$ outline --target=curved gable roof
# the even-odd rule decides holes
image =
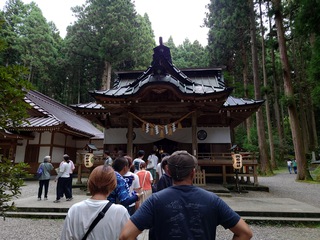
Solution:
[[[142,92],[145,88],[164,85],[171,86],[173,91],[183,99],[198,98],[216,96],[220,99],[226,99],[232,91],[232,88],[226,88],[222,78],[221,68],[203,70],[195,69],[196,70],[188,69],[183,71],[174,66],[171,59],[170,49],[162,44],[160,39],[160,45],[154,48],[153,60],[150,67],[144,72],[135,71],[118,73],[117,83],[113,88],[106,90],[95,90],[90,93],[97,101],[114,101],[138,97],[140,92]]]
[[[26,131],[41,130],[64,129],[69,132],[71,132],[75,135],[79,135],[87,137],[103,137],[103,133],[98,129],[91,124],[87,119],[77,115],[75,110],[58,102],[55,100],[39,92],[30,90],[26,95],[24,99],[31,107],[29,113],[30,117],[25,120],[24,123],[19,126],[14,128],[16,130]]]

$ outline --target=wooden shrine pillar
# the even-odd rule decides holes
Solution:
[[[198,150],[197,137],[197,113],[195,110],[192,114],[192,155],[194,155],[197,159],[198,154]]]
[[[127,153],[129,156],[133,156],[133,117],[129,112],[128,117],[128,121],[127,138]]]

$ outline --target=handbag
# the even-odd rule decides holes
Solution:
[[[43,165],[41,164],[37,171],[37,178],[40,178],[42,176],[43,172]]]
[[[82,239],[83,240],[85,240],[89,234],[94,228],[97,224],[105,215],[105,214],[112,204],[110,201],[106,204],[106,205],[94,220],[91,224],[89,228],[86,233]]]

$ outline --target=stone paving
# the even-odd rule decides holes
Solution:
[[[275,211],[301,212],[305,211],[320,212],[320,184],[312,184],[301,182],[295,182],[295,174],[284,173],[271,177],[259,177],[259,183],[269,187],[270,192],[257,192],[251,191],[248,193],[232,193],[232,197],[223,198],[235,211],[242,211],[247,209],[261,211],[264,209],[268,211]],[[32,219],[8,218],[0,224],[0,239],[36,239],[34,240],[59,239],[60,235],[63,219],[54,220],[46,219]],[[253,240],[274,240],[278,239],[282,240],[299,240],[303,239],[310,240],[320,240],[320,228],[310,228],[299,226],[299,224],[292,226],[281,225],[277,226],[262,225],[250,224],[254,234]],[[37,194],[37,181],[34,182],[27,182],[27,185],[23,188],[21,197],[15,201],[18,207],[26,204],[30,206],[45,207],[56,207],[67,208],[74,203],[86,198],[86,192],[75,188],[73,192],[74,200],[70,202],[64,200],[59,203],[53,203],[55,196],[55,182],[50,182],[49,201],[37,201],[36,192]],[[218,227],[217,232],[217,240],[227,239],[231,239],[232,235],[229,231],[225,231],[222,227]],[[146,234],[139,236],[139,240],[144,239],[148,239]]]

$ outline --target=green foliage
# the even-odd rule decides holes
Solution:
[[[318,0],[297,0],[298,6],[299,6],[298,10],[296,14],[295,23],[296,29],[300,35],[306,36],[310,36],[310,34],[315,33],[318,35],[320,34],[320,25],[319,27],[320,17],[319,13],[320,9],[320,4]]]
[[[315,181],[320,181],[320,166],[319,166],[312,172],[313,178]]]
[[[80,55],[83,55],[104,61],[110,62],[114,67],[121,66],[121,69],[126,69],[132,67],[132,51],[141,54],[136,45],[138,41],[134,41],[141,31],[150,31],[147,21],[149,20],[140,17],[138,20],[133,3],[129,0],[88,0],[84,6],[72,8],[78,19],[75,24],[68,29],[68,43],[71,50]]]
[[[320,36],[319,36],[315,38],[315,39],[312,57],[308,68],[308,76],[310,83],[311,81],[312,86],[314,86],[312,90],[312,97],[316,106],[319,106],[320,102],[320,86],[318,83],[320,76],[320,71],[319,67],[320,61]]]
[[[55,71],[61,62],[59,59],[59,44],[61,40],[58,34],[55,26],[51,21],[50,25],[43,16],[41,11],[35,3],[25,4],[19,0],[11,0],[7,2],[3,16],[5,20],[5,24],[0,35],[5,38],[8,44],[3,60],[7,64],[14,64],[26,67],[29,70],[27,75],[28,81],[36,86],[38,90],[45,94],[52,93],[54,94],[54,88],[56,80],[61,82],[61,78],[56,79],[57,76]]]
[[[261,89],[261,91],[262,95],[267,94],[268,95],[272,93],[272,90],[270,86],[265,86],[267,87],[262,86]]]
[[[146,13],[143,17],[139,15],[137,15],[137,21],[139,32],[135,38],[134,39],[135,43],[134,44],[135,48],[132,52],[132,56],[133,60],[132,65],[133,65],[133,69],[138,70],[143,70],[147,68],[150,64],[152,60],[152,56],[153,52],[152,50],[155,46],[156,44],[154,39],[154,35],[149,17]]]
[[[202,68],[207,67],[209,66],[208,53],[207,49],[201,45],[198,41],[194,41],[192,44],[189,40],[190,39],[185,39],[183,43],[177,47],[175,45],[172,38],[169,38],[168,43],[166,43],[166,46],[170,47],[174,64],[179,68]]]
[[[10,124],[11,126],[15,126],[21,123],[23,118],[24,120],[27,116],[27,110],[30,106],[24,100],[25,94],[27,90],[31,88],[31,84],[25,80],[25,77],[28,73],[26,68],[20,66],[14,65],[8,65],[6,60],[4,61],[5,57],[7,44],[4,38],[0,36],[0,50],[1,48],[0,54],[2,61],[0,64],[0,130],[4,129]],[[0,25],[0,30],[2,33],[1,29],[2,25]]]
[[[105,73],[105,63],[111,64],[113,70],[122,70],[145,69],[150,65],[152,58],[152,50],[155,46],[154,35],[148,15],[141,16],[137,15],[133,3],[129,0],[89,0],[82,6],[77,6],[72,9],[77,19],[74,25],[68,27],[68,32],[65,39],[66,65],[66,71],[65,82],[60,84],[60,89],[68,89],[62,91],[63,95],[62,99],[69,98],[68,103],[92,101],[89,97],[88,90],[101,89],[102,78]]]
[[[257,134],[257,130],[255,126],[254,126],[250,129],[251,137],[251,142],[249,142],[247,136],[246,129],[243,125],[239,125],[235,130],[235,141],[234,143],[240,146],[246,150],[246,151],[259,152],[259,147]]]
[[[209,55],[211,59],[210,64],[213,65],[224,65],[230,70],[234,69],[236,63],[240,60],[242,55],[241,52],[244,48],[249,46],[249,37],[248,31],[250,30],[249,23],[249,9],[246,1],[228,0],[211,0],[208,8],[209,12],[205,21],[205,25],[209,27],[208,42],[209,42],[208,47]]]
[[[26,169],[29,167],[26,163],[13,164],[9,159],[2,158],[0,161],[0,215],[5,217],[5,212],[14,210],[15,208],[14,201],[10,204],[8,203],[21,194],[21,187],[24,182],[23,178],[27,175]]]
[[[30,84],[21,78],[26,71],[25,69],[18,66],[9,66],[5,67],[0,65],[0,128],[2,129],[9,125],[14,126],[20,124],[23,118],[24,119],[28,116],[26,111],[30,106],[23,100],[25,95],[25,87],[30,88]]]
[[[0,71],[0,131],[4,131],[8,126],[15,126],[21,123],[27,116],[27,110],[30,106],[24,100],[26,90],[31,87],[30,84],[24,78],[28,73],[24,67],[13,65],[8,65],[6,61],[4,61],[5,57],[4,54],[7,46],[5,39],[0,37],[0,54],[1,58]],[[9,159],[2,158],[0,161],[0,215],[3,217],[6,211],[14,209],[14,204],[9,205],[8,202],[20,194],[20,188],[23,183],[22,177],[26,174],[25,169],[29,166],[25,163],[13,164]]]
[[[282,95],[281,100],[280,98],[280,102],[285,108],[286,106],[286,108],[294,105],[295,104],[295,100],[294,96],[289,97],[289,96]]]
[[[254,124],[250,130],[251,137],[251,141],[248,141],[248,140],[247,136],[244,140],[243,149],[244,147],[247,151],[258,152],[259,152],[259,146],[258,137],[257,128]]]

